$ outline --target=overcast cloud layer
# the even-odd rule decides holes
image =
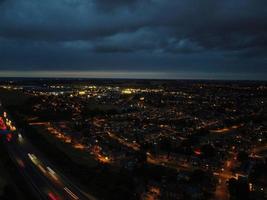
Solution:
[[[148,71],[190,73],[233,74],[237,76],[250,74],[255,80],[260,73],[267,80],[267,0],[261,0],[131,0],[0,0],[0,70],[50,70],[135,71]]]

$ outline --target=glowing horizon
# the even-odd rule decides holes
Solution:
[[[186,72],[176,72],[144,71],[99,71],[65,70],[60,71],[58,70],[53,71],[51,70],[34,70],[30,71],[10,70],[0,70],[0,77],[3,78],[13,77],[20,78],[110,78],[143,79],[191,79],[224,80],[267,80],[263,74],[255,74],[253,77],[252,74],[246,74],[224,73],[220,73]]]

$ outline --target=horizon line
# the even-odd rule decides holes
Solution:
[[[0,78],[93,78],[106,79],[104,78],[111,79],[109,78],[116,79],[154,79],[177,80],[237,80],[266,81],[267,79],[266,75],[263,73],[225,73],[203,72],[185,72],[187,71],[180,72],[176,71],[172,72],[168,71],[164,72],[158,71],[134,71],[112,70],[114,71],[108,70],[105,71],[87,70],[29,70],[21,71],[23,70],[0,70]]]

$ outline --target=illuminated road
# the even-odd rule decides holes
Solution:
[[[31,145],[29,141],[20,134],[19,133],[17,137],[14,135],[11,141],[4,141],[9,155],[12,160],[16,165],[20,173],[24,178],[38,199],[61,200],[95,200],[96,198],[84,192],[66,178],[32,145]]]
[[[243,124],[239,124],[241,125],[234,125],[230,127],[226,127],[221,129],[215,130],[210,130],[211,133],[221,133],[221,134],[229,132],[239,128],[245,125]]]
[[[219,177],[219,182],[216,188],[215,195],[215,199],[218,200],[228,200],[229,198],[229,193],[227,185],[227,181],[232,178],[235,178],[235,176],[233,176],[231,171],[230,170],[232,167],[234,160],[232,157],[230,160],[226,161],[223,168],[222,167],[222,171],[216,173],[215,171],[214,175]]]
[[[159,157],[155,157],[150,154],[148,155],[147,156],[147,162],[151,164],[162,166],[168,167],[173,169],[185,171],[194,171],[192,170],[197,169],[190,165],[186,163],[181,164],[175,161],[170,161],[166,158],[162,157],[161,158]]]
[[[230,159],[225,162],[223,169],[223,171],[217,172],[214,173],[214,175],[218,177],[220,181],[218,185],[217,186],[215,194],[215,199],[222,200],[228,200],[229,198],[229,192],[227,186],[227,181],[232,178],[238,179],[238,176],[244,176],[241,174],[235,174],[234,176],[231,170],[233,168],[235,161],[234,157],[237,156],[233,154]],[[256,154],[267,150],[267,144],[265,144],[254,148],[250,151],[252,157],[262,157]]]
[[[108,131],[107,134],[108,134],[110,138],[112,138],[116,140],[121,144],[125,146],[134,150],[135,151],[139,151],[140,149],[140,145],[136,143],[127,142],[127,141],[123,139]]]

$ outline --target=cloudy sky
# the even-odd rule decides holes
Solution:
[[[157,78],[203,78],[236,79],[267,79],[267,0],[261,0],[0,0],[0,76],[38,76],[42,74],[49,76],[75,76]]]

